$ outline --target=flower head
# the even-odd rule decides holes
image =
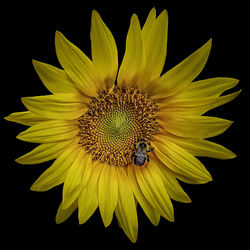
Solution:
[[[33,60],[34,68],[51,95],[21,98],[28,111],[12,113],[4,119],[29,126],[30,127],[16,137],[21,140],[41,144],[30,152],[20,157],[16,161],[21,164],[36,164],[54,159],[53,163],[37,180],[30,189],[36,191],[45,191],[63,183],[63,199],[56,216],[56,223],[62,223],[78,208],[79,224],[85,223],[98,207],[105,227],[109,226],[115,214],[120,226],[131,241],[135,242],[137,238],[138,224],[136,207],[140,205],[152,224],[158,225],[161,216],[170,221],[174,221],[174,214],[171,199],[181,202],[192,202],[177,180],[192,184],[205,183],[212,180],[211,176],[196,156],[204,156],[222,159],[230,159],[235,157],[234,153],[222,146],[206,139],[223,133],[232,123],[228,120],[204,115],[207,111],[230,101],[237,97],[240,91],[222,96],[223,91],[233,88],[239,81],[235,79],[223,77],[194,81],[205,65],[211,49],[211,39],[191,55],[176,66],[162,75],[167,49],[168,14],[165,10],[156,18],[156,9],[152,8],[142,29],[136,14],[132,15],[126,41],[126,50],[121,64],[118,70],[118,54],[115,40],[97,12],[93,10],[90,35],[91,39],[92,61],[57,30],[55,38],[56,54],[63,69]]]

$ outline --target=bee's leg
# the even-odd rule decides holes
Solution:
[[[149,156],[147,154],[147,160],[149,163]]]
[[[135,152],[133,152],[131,156],[131,157],[135,157]]]

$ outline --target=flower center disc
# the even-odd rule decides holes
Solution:
[[[134,150],[134,146],[140,138],[146,139],[149,144],[159,127],[159,126],[156,120],[156,114],[157,106],[152,98],[148,98],[146,94],[141,93],[137,90],[132,88],[122,89],[116,87],[111,91],[104,91],[100,93],[98,97],[92,99],[88,111],[79,119],[80,137],[80,142],[86,151],[90,152],[93,156],[93,160],[97,160],[118,166],[126,166],[131,163]]]

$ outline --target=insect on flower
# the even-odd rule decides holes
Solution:
[[[153,149],[148,143],[145,139],[138,139],[138,143],[134,145],[135,147],[135,152],[133,152],[132,156],[134,159],[134,164],[138,166],[143,166],[147,160],[148,163],[149,161],[149,155],[147,155],[147,153],[153,151]]]
[[[121,228],[132,242],[136,242],[138,231],[137,207],[141,206],[151,223],[157,227],[162,216],[173,223],[174,215],[172,200],[187,203],[192,201],[182,188],[178,180],[191,184],[201,184],[211,181],[212,177],[200,160],[196,156],[203,156],[221,159],[231,159],[237,156],[232,151],[207,139],[219,135],[228,129],[233,122],[225,119],[203,115],[209,110],[229,102],[239,95],[240,90],[223,96],[223,92],[237,85],[238,79],[226,77],[217,77],[194,81],[204,67],[209,56],[212,43],[211,39],[173,68],[162,74],[167,50],[168,15],[165,9],[157,16],[154,7],[150,12],[144,24],[141,25],[136,14],[132,15],[127,35],[125,53],[120,66],[118,62],[118,52],[114,37],[97,12],[92,11],[91,29],[90,33],[92,58],[89,58],[60,32],[56,30],[55,39],[56,52],[61,68],[33,60],[34,67],[40,78],[51,94],[32,97],[23,97],[22,102],[28,110],[10,114],[6,120],[23,124],[29,127],[16,137],[21,140],[41,144],[29,152],[15,160],[21,164],[34,164],[54,160],[53,164],[39,177],[31,187],[33,191],[46,191],[63,183],[62,200],[56,215],[56,223],[63,223],[77,209],[80,224],[85,223],[94,213],[98,207],[105,227],[110,225],[115,215]]]

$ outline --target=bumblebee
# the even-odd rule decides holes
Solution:
[[[153,147],[152,149],[150,145],[149,145],[145,139],[138,139],[138,140],[137,144],[133,145],[135,146],[135,150],[132,155],[132,156],[134,159],[134,164],[138,166],[141,166],[145,164],[146,160],[149,162],[149,155],[148,157],[147,153],[153,151]]]

